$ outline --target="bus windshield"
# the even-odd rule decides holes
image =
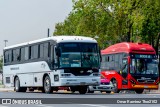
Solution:
[[[99,52],[97,46],[97,44],[95,43],[62,43],[58,45],[60,46],[59,47],[61,55],[60,54],[59,61],[59,66],[60,68],[77,67],[83,67],[88,68],[92,67],[90,68],[96,67],[96,68],[100,66],[100,57]]]
[[[130,71],[131,74],[153,74],[158,75],[158,63],[156,59],[154,58],[157,56],[153,55],[131,55],[131,58]]]

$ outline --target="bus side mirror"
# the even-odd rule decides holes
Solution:
[[[61,57],[61,52],[60,48],[55,48],[56,54],[57,56]]]
[[[53,64],[54,62],[55,67],[59,66],[58,65],[58,63],[57,59],[54,59]]]

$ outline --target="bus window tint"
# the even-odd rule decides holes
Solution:
[[[130,68],[130,70],[131,68],[130,73],[135,74],[158,74],[158,66],[155,60],[153,59],[132,59]]]
[[[61,43],[59,46],[59,48],[61,53],[60,62],[60,66],[63,67],[88,67],[97,66],[95,67],[99,66],[99,59],[97,47],[97,44],[91,43]]]

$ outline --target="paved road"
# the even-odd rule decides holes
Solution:
[[[48,100],[50,100],[52,98],[65,98],[69,99],[67,100],[69,104],[66,104],[67,102],[63,101],[57,104],[47,104],[39,105],[41,104],[31,105],[24,105],[22,106],[25,107],[59,107],[118,107],[133,107],[137,106],[142,107],[160,107],[160,104],[124,104],[120,103],[114,104],[104,104],[98,103],[97,105],[95,100],[94,99],[93,104],[83,104],[81,103],[77,104],[73,104],[75,103],[74,101],[80,100],[77,98],[81,98],[84,102],[84,100],[90,100],[90,98],[96,98],[100,99],[101,98],[107,100],[108,102],[112,102],[114,98],[117,98],[119,100],[126,101],[126,99],[129,99],[134,98],[134,100],[140,101],[137,99],[141,98],[143,99],[147,98],[151,99],[158,98],[160,101],[160,94],[154,93],[156,94],[126,94],[122,93],[118,94],[110,94],[102,93],[104,94],[98,93],[99,92],[93,94],[89,94],[81,95],[77,93],[67,93],[69,92],[63,93],[62,92],[51,94],[46,94],[38,92],[29,92],[25,93],[7,92],[0,92],[0,98],[19,98],[23,100],[27,99],[28,98],[36,98],[34,99],[45,98],[47,101]],[[21,107],[22,105],[0,105],[0,107]],[[46,98],[50,98],[48,99],[47,99]],[[58,102],[60,101],[59,99]],[[70,103],[74,103],[72,104]]]

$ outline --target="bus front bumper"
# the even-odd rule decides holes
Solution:
[[[89,86],[89,90],[92,91],[112,91],[114,87],[113,85],[100,85],[98,86]]]
[[[137,89],[158,89],[158,85],[132,85],[132,88]]]
[[[73,86],[78,85],[76,86],[81,85],[91,85],[91,86],[95,85],[99,85],[100,83],[100,78],[93,78],[89,77],[91,78],[60,78],[60,86]]]

